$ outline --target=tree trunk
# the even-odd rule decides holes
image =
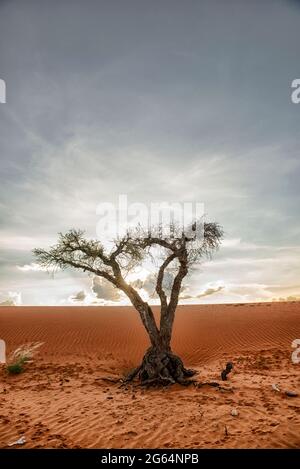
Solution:
[[[186,385],[192,383],[192,381],[185,379],[192,376],[197,372],[185,368],[181,359],[172,352],[171,345],[170,346],[176,306],[175,302],[161,310],[160,331],[157,327],[156,322],[151,307],[146,303],[142,301],[140,297],[128,290],[126,291],[136,309],[139,313],[150,340],[151,346],[146,352],[143,358],[141,365],[135,369],[126,377],[125,382],[131,381],[138,376],[142,385],[165,385],[177,383]]]
[[[175,308],[171,309],[170,305],[163,308],[161,309],[160,330],[159,334],[160,336],[160,342],[166,349],[170,348],[171,339],[172,335],[174,319],[175,317]]]
[[[171,322],[168,327],[161,331],[156,335],[151,338],[149,333],[151,341],[151,347],[146,352],[143,358],[141,365],[132,371],[125,380],[126,382],[131,381],[136,377],[138,377],[142,385],[167,385],[177,383],[185,385],[192,384],[191,380],[186,379],[196,374],[196,370],[186,369],[181,359],[172,352],[170,343],[172,327],[173,322]]]
[[[138,377],[142,385],[166,385],[178,383],[185,385],[191,384],[192,381],[186,379],[196,374],[196,370],[186,369],[184,366],[182,360],[169,349],[164,349],[158,346],[151,346],[146,352],[143,358],[142,363],[139,367],[135,369],[126,377],[125,382],[131,381],[136,377]]]

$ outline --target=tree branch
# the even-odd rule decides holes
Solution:
[[[39,264],[47,268],[54,266],[64,269],[69,266],[78,269],[89,272],[105,279],[121,290],[129,299],[139,314],[153,346],[160,344],[163,336],[165,343],[165,347],[169,347],[175,314],[183,278],[187,275],[189,266],[205,255],[208,255],[219,246],[223,231],[216,223],[204,223],[204,239],[186,236],[183,228],[171,223],[169,236],[162,236],[161,226],[151,229],[151,233],[143,231],[140,227],[126,234],[123,238],[116,241],[114,249],[110,254],[105,253],[103,245],[98,240],[85,240],[82,231],[71,230],[65,234],[60,234],[58,243],[47,251],[42,249],[35,249],[34,253]],[[158,329],[152,310],[148,303],[143,300],[136,289],[125,281],[122,270],[130,271],[135,265],[141,264],[145,255],[150,253],[151,246],[157,246],[166,249],[165,259],[159,269],[156,284],[156,291],[161,301],[161,310],[160,329]],[[166,270],[170,263],[177,259],[179,263],[179,268],[172,285],[169,304],[163,283]]]
[[[156,287],[156,291],[160,299],[161,305],[161,310],[165,310],[167,307],[167,296],[164,290],[162,285],[163,285],[164,274],[166,269],[171,262],[177,257],[175,253],[172,253],[163,263],[160,268],[158,273]]]
[[[180,265],[176,276],[173,282],[169,303],[167,308],[161,310],[160,327],[160,332],[162,341],[166,343],[170,343],[175,315],[176,308],[178,304],[178,300],[181,288],[183,278],[187,275],[188,272],[187,251],[185,247],[176,257],[179,259]]]

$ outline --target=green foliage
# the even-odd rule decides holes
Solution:
[[[7,365],[7,368],[6,368],[9,374],[19,374],[23,372],[24,370],[24,366],[26,362],[26,360],[21,360],[17,362],[12,364]]]

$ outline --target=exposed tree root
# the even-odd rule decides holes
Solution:
[[[95,382],[99,380],[108,382],[113,383],[120,383],[120,378],[118,377],[111,377],[107,376],[109,377],[102,377],[96,378]]]
[[[177,383],[184,385],[189,385],[195,382],[192,380],[188,379],[196,374],[196,370],[187,369],[185,368],[181,359],[170,351],[163,351],[152,346],[145,354],[141,365],[128,374],[123,383],[125,384],[131,382],[138,376],[140,386],[165,386]]]
[[[233,392],[233,389],[230,387],[225,387],[220,384],[221,383],[216,382],[212,381],[214,382],[199,382],[195,384],[197,388],[198,387],[199,388],[206,385],[209,386],[217,388],[217,389],[222,391]]]

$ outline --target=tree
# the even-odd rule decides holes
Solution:
[[[162,236],[162,226],[146,231],[139,226],[115,241],[113,247],[108,252],[100,241],[85,239],[83,231],[71,229],[68,233],[59,235],[58,243],[47,250],[35,248],[34,253],[40,265],[47,268],[59,268],[64,269],[70,267],[104,278],[125,294],[139,314],[150,341],[151,346],[146,352],[140,365],[126,377],[127,382],[138,376],[142,384],[169,384],[177,382],[183,384],[189,384],[187,378],[194,375],[196,371],[186,369],[181,359],[172,352],[171,341],[174,319],[183,280],[187,275],[192,265],[200,261],[203,257],[208,256],[219,247],[223,232],[219,225],[215,223],[203,223],[203,237],[196,237],[196,222],[188,230],[174,225],[170,226],[170,234]],[[151,306],[140,295],[139,290],[126,280],[126,275],[137,266],[142,264],[147,255],[160,260],[156,281],[155,289],[160,302],[160,321],[157,325]],[[172,269],[172,281],[167,291],[164,280],[166,273]]]

